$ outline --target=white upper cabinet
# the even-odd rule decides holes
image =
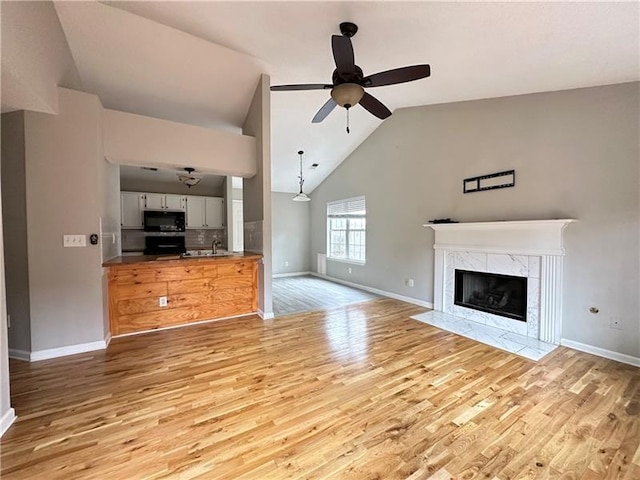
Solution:
[[[152,193],[145,193],[145,209],[150,210],[166,210],[185,211],[185,197],[180,195],[175,195]]]
[[[205,228],[224,228],[224,202],[223,198],[215,197],[205,197]]]
[[[186,228],[191,229],[204,228],[205,224],[205,215],[204,211],[205,207],[204,197],[192,196],[187,196],[186,201]]]
[[[148,193],[145,196],[145,209],[154,210],[160,210],[164,208],[164,194]]]
[[[186,197],[179,195],[164,195],[164,205],[165,209],[172,210],[185,211],[185,203]]]
[[[139,229],[143,227],[144,194],[133,192],[121,192],[121,228],[134,228]]]
[[[191,229],[204,229],[224,228],[224,202],[223,198],[215,197],[187,196],[186,201],[186,228]]]
[[[161,210],[186,211],[186,229],[213,229],[224,228],[225,211],[224,206],[224,199],[219,197],[187,196],[168,194],[129,192],[121,192],[121,227],[128,229],[142,229],[144,225],[144,210]]]

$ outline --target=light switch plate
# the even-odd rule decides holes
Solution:
[[[63,235],[63,247],[86,247],[86,235]]]

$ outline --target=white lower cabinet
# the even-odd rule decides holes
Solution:
[[[198,229],[207,228],[211,229],[224,227],[224,199],[216,197],[186,196],[186,228],[191,229]]]

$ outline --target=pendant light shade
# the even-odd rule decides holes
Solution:
[[[300,165],[299,186],[299,192],[291,200],[301,202],[304,201],[309,201],[312,199],[308,195],[303,192],[303,187],[304,181],[302,171],[302,156],[304,152],[302,150],[297,152],[300,157]]]

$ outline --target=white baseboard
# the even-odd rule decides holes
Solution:
[[[289,277],[300,276],[309,275],[312,273],[307,271],[306,271],[304,272],[296,272],[286,273],[274,274],[273,273],[272,278],[278,278]]]
[[[274,319],[274,313],[272,312],[263,312],[262,310],[258,310],[257,315],[263,320],[270,320]]]
[[[427,308],[433,309],[433,304],[422,300],[390,292],[367,286],[354,283],[314,272],[310,272],[311,275],[330,281],[352,287],[371,292],[379,295],[384,296],[406,302]]]
[[[560,344],[567,347],[580,351],[613,360],[623,363],[638,367],[640,367],[640,358],[633,356],[609,350],[575,341],[563,338],[562,337]]]
[[[30,357],[30,361],[39,361],[87,352],[106,349],[107,345],[110,340],[110,335],[104,340],[98,341],[55,348],[36,351],[31,352]]]
[[[0,436],[1,438],[4,434],[13,423],[16,419],[15,411],[13,408],[9,408],[0,418]]]
[[[17,360],[26,361],[31,361],[31,356],[30,352],[24,350],[8,348],[8,354],[9,358]]]

